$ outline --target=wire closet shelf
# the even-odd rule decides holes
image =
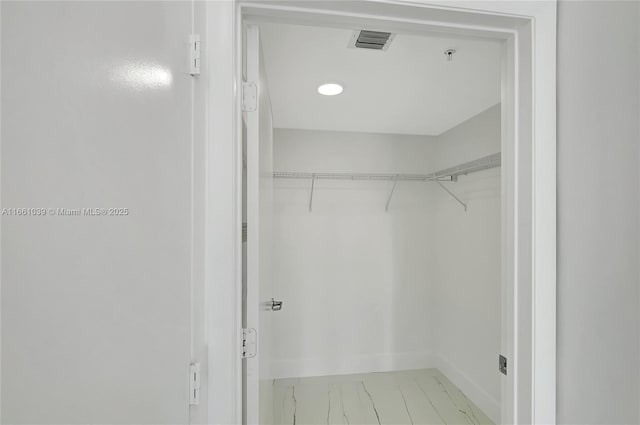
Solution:
[[[360,173],[321,173],[299,172],[292,172],[278,171],[273,173],[273,178],[310,179],[322,179],[355,180],[418,181],[447,180],[455,179],[458,176],[496,167],[501,166],[501,153],[497,153],[429,174],[382,174]]]
[[[312,211],[313,194],[315,180],[321,179],[332,180],[364,180],[393,181],[394,183],[389,195],[385,209],[387,211],[394,191],[398,181],[432,181],[437,183],[450,195],[467,210],[467,205],[449,189],[440,182],[446,181],[456,181],[458,176],[489,169],[501,166],[501,153],[496,153],[471,161],[467,162],[435,172],[426,174],[382,174],[360,173],[321,173],[299,172],[291,172],[281,171],[273,172],[273,177],[280,179],[306,179],[311,180],[311,190],[309,206],[309,210]]]

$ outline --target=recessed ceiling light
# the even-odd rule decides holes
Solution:
[[[319,93],[326,96],[332,96],[337,95],[343,92],[343,88],[340,84],[334,83],[326,83],[328,84],[323,84],[318,87],[318,93]]]

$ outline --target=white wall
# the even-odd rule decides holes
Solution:
[[[588,2],[559,1],[558,17],[558,424],[627,424],[639,422],[639,299],[638,251],[639,138],[639,2],[596,1]]]
[[[192,30],[192,4],[188,2],[2,2],[2,199],[2,208],[29,207],[43,208],[128,207],[129,215],[120,217],[2,217],[2,423],[187,423],[189,419],[188,396],[189,362],[203,352],[201,333],[191,339],[192,305],[192,283],[203,274],[197,259],[191,257],[198,239],[192,239],[191,229],[202,219],[191,205],[203,205],[191,183],[201,172],[202,126],[196,126],[192,141],[192,99],[197,109],[203,98],[192,97],[192,79],[186,72],[186,38]]]
[[[450,167],[466,161],[471,161],[481,157],[493,154],[501,151],[501,109],[499,103],[443,133],[437,137],[437,153],[435,166],[439,169]]]
[[[501,344],[501,202],[500,167],[459,177],[458,183],[444,183],[469,205],[467,211],[442,190],[436,192],[435,242],[436,246],[435,311],[437,318],[436,337],[439,368],[492,418],[497,421],[500,416],[500,376],[497,371],[497,359]],[[438,168],[444,168],[501,151],[501,126],[500,105],[497,105],[439,136],[436,143]]]
[[[385,205],[391,186],[391,182],[316,181],[313,200],[313,211],[309,212],[309,180],[277,180],[275,195],[275,296],[285,301],[283,311],[274,314],[274,326],[277,330],[273,347],[274,371],[277,377],[333,374],[420,367],[429,363],[433,348],[431,287],[432,223],[433,208],[429,201],[432,188],[428,183],[399,183],[390,205],[389,213],[385,213]],[[421,137],[277,129],[274,134],[274,169],[280,171],[419,173],[429,170],[433,151],[432,139]]]

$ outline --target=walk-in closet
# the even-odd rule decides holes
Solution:
[[[245,401],[249,423],[300,424],[488,424],[500,422],[501,380],[499,365],[502,332],[501,73],[502,46],[498,41],[439,33],[396,33],[374,28],[335,28],[262,22],[246,27],[244,63],[246,82],[243,88],[245,259],[244,263]]]

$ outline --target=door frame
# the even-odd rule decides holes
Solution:
[[[242,209],[242,117],[240,91],[243,74],[242,51],[242,30],[244,22],[292,22],[326,26],[345,26],[418,33],[448,32],[504,40],[502,107],[502,213],[502,318],[502,349],[509,362],[509,374],[502,379],[502,423],[556,423],[556,26],[556,1],[421,1],[417,0],[319,1],[229,0],[206,2],[207,33],[204,39],[203,77],[207,80],[207,154],[205,246],[206,329],[208,349],[207,376],[209,385],[206,399],[210,424],[242,424],[242,362],[240,356],[242,305],[242,248],[241,241]]]

